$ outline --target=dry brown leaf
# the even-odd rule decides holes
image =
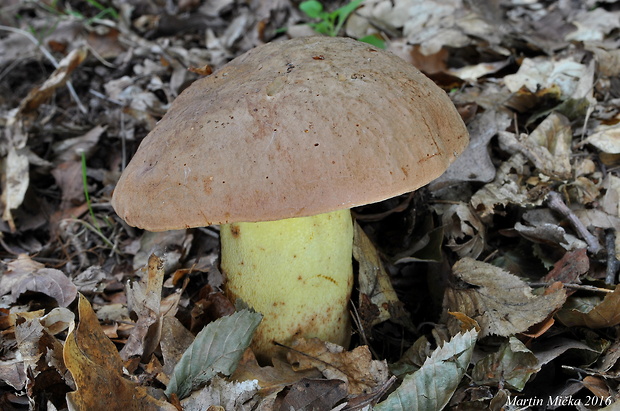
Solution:
[[[174,368],[184,352],[191,344],[194,340],[194,335],[182,325],[182,323],[175,317],[165,317],[163,320],[163,324],[160,345],[164,362],[164,373],[168,376],[172,375]]]
[[[51,173],[62,193],[61,203],[59,209],[64,210],[82,204],[85,200],[82,172],[82,165],[80,161],[73,160],[61,163],[51,171]]]
[[[401,323],[409,318],[392,285],[390,278],[385,269],[378,252],[361,227],[355,222],[353,257],[359,262],[359,281],[360,303],[363,309],[359,309],[363,331],[369,332],[371,327],[391,318],[395,321]],[[376,313],[369,318],[363,314]]]
[[[290,389],[283,399],[278,409],[279,411],[300,410],[331,410],[336,404],[347,396],[346,384],[343,380],[335,379],[328,380],[322,379],[303,379],[292,385]]]
[[[135,356],[141,356],[145,362],[159,344],[161,339],[163,313],[161,303],[161,296],[164,273],[164,261],[153,253],[149,258],[146,275],[140,281],[132,284],[128,284],[126,292],[129,310],[134,312],[138,318],[137,322],[120,354],[124,361]],[[176,304],[171,311],[176,312]]]
[[[606,382],[603,378],[599,377],[591,376],[586,376],[583,380],[583,385],[593,394],[598,397],[603,399],[610,398],[612,393],[609,388]]]
[[[292,349],[287,355],[288,361],[293,364],[295,370],[304,370],[315,368],[322,372],[327,379],[339,379],[347,382],[347,388],[349,395],[356,395],[370,392],[379,385],[383,384],[388,380],[389,372],[385,361],[372,360],[372,356],[367,346],[359,346],[351,351],[346,351],[340,346],[315,339],[299,339],[292,345]]]
[[[231,380],[236,381],[257,380],[260,388],[260,392],[262,396],[266,396],[278,393],[288,386],[296,383],[303,379],[315,379],[321,377],[321,372],[313,368],[305,370],[294,370],[291,365],[277,358],[272,359],[273,366],[260,367],[254,355],[251,350],[246,350],[234,373],[230,377]]]
[[[499,205],[503,205],[514,204],[523,207],[534,206],[538,206],[542,204],[544,200],[544,196],[532,197],[529,192],[528,188],[523,184],[523,177],[528,175],[530,171],[526,164],[526,160],[522,153],[517,153],[501,164],[497,171],[496,177],[493,182],[487,184],[479,190],[471,197],[470,202],[472,206],[476,211],[480,218],[484,220],[491,215],[495,213],[495,208]]]
[[[561,289],[549,295],[538,296],[532,295],[532,289],[524,282],[517,277],[493,265],[468,258],[464,258],[454,263],[453,270],[454,276],[466,284],[462,287],[448,287],[445,292],[444,299],[444,307],[448,310],[461,312],[477,321],[481,328],[480,338],[490,335],[508,336],[526,331],[531,326],[544,320],[562,305],[566,298],[565,291]]]
[[[590,328],[601,328],[612,327],[620,324],[620,285],[617,285],[613,292],[605,295],[604,299],[600,302],[592,303],[588,306],[578,306],[574,308],[564,308],[557,313],[558,319],[565,325],[569,327],[576,326],[582,326]],[[581,301],[575,298],[574,302]]]
[[[86,298],[80,295],[78,307],[79,315],[79,322],[76,328],[71,331],[67,337],[64,348],[64,360],[67,367],[73,376],[78,390],[67,394],[67,400],[75,410],[102,410],[147,411],[152,410],[177,411],[174,406],[164,401],[156,399],[149,394],[146,387],[139,386],[123,377],[123,363],[114,344],[105,336],[93,311]]]
[[[34,318],[17,325],[15,334],[19,351],[23,359],[24,368],[28,371],[29,381],[36,393],[41,393],[53,389],[53,387],[61,387],[67,384],[73,387],[73,382],[67,372],[63,359],[63,346],[56,338],[45,330],[39,319]]]
[[[4,275],[0,276],[0,295],[4,295],[10,292],[12,300],[16,301],[21,294],[28,291],[43,293],[55,299],[61,307],[67,307],[75,298],[77,294],[77,289],[67,276],[59,270],[45,267],[45,265],[32,260],[28,255],[22,254],[17,259],[7,263],[8,269]]]
[[[571,251],[565,253],[561,260],[556,263],[551,271],[540,280],[546,282],[560,281],[564,283],[580,283],[580,277],[588,272],[590,266],[590,262],[587,253],[587,249],[583,248]]]
[[[73,50],[64,58],[59,62],[57,67],[47,80],[39,87],[32,89],[28,95],[21,101],[19,109],[20,113],[26,113],[36,109],[48,99],[49,99],[57,88],[64,86],[69,79],[72,73],[86,58],[88,54],[86,47],[82,46]]]
[[[436,211],[441,215],[445,236],[448,240],[447,245],[461,257],[477,258],[484,250],[486,246],[486,228],[472,208],[466,203],[460,202],[456,204],[438,205],[435,206]]]
[[[520,152],[526,156],[534,165],[538,169],[545,174],[563,179],[568,179],[571,175],[571,162],[570,164],[572,133],[569,120],[565,116],[554,112],[547,117],[532,133],[516,136],[515,134],[506,132],[500,133],[500,142],[504,149],[512,153]]]

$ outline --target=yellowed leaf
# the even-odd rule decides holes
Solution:
[[[80,295],[78,307],[79,315],[79,322],[76,328],[69,333],[64,348],[64,360],[75,381],[78,390],[67,394],[67,401],[77,410],[116,410],[131,411],[152,410],[177,411],[174,406],[166,402],[155,398],[148,394],[146,387],[142,387],[124,378],[122,373],[123,365],[121,358],[114,344],[104,334],[90,305],[84,296]]]

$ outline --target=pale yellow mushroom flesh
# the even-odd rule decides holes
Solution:
[[[353,225],[350,210],[346,209],[318,215],[265,222],[249,222],[225,224],[221,226],[221,267],[227,278],[226,289],[232,300],[240,299],[264,317],[252,341],[252,347],[258,358],[267,361],[285,351],[273,342],[288,345],[297,337],[315,337],[344,346],[348,345],[350,337],[349,301],[353,283],[352,255]]]

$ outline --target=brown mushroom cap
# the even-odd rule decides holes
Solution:
[[[417,189],[439,176],[467,145],[469,134],[447,94],[412,66],[396,56],[364,43],[345,38],[309,37],[266,44],[255,48],[233,60],[208,77],[196,81],[175,100],[164,117],[144,140],[117,184],[112,201],[115,211],[131,225],[155,231],[233,222],[255,222],[313,215],[375,202]]]

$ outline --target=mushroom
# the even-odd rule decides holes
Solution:
[[[442,174],[468,143],[467,129],[446,93],[407,62],[390,53],[348,38],[308,37],[265,44],[248,51],[205,78],[196,81],[176,98],[167,113],[143,141],[117,184],[112,201],[115,211],[130,225],[153,231],[187,228],[221,224],[221,268],[226,277],[225,290],[233,300],[239,299],[265,316],[251,344],[258,357],[266,362],[279,350],[272,342],[289,343],[297,336],[316,337],[346,346],[350,338],[349,300],[353,282],[352,255],[353,228],[350,209],[416,190]]]

